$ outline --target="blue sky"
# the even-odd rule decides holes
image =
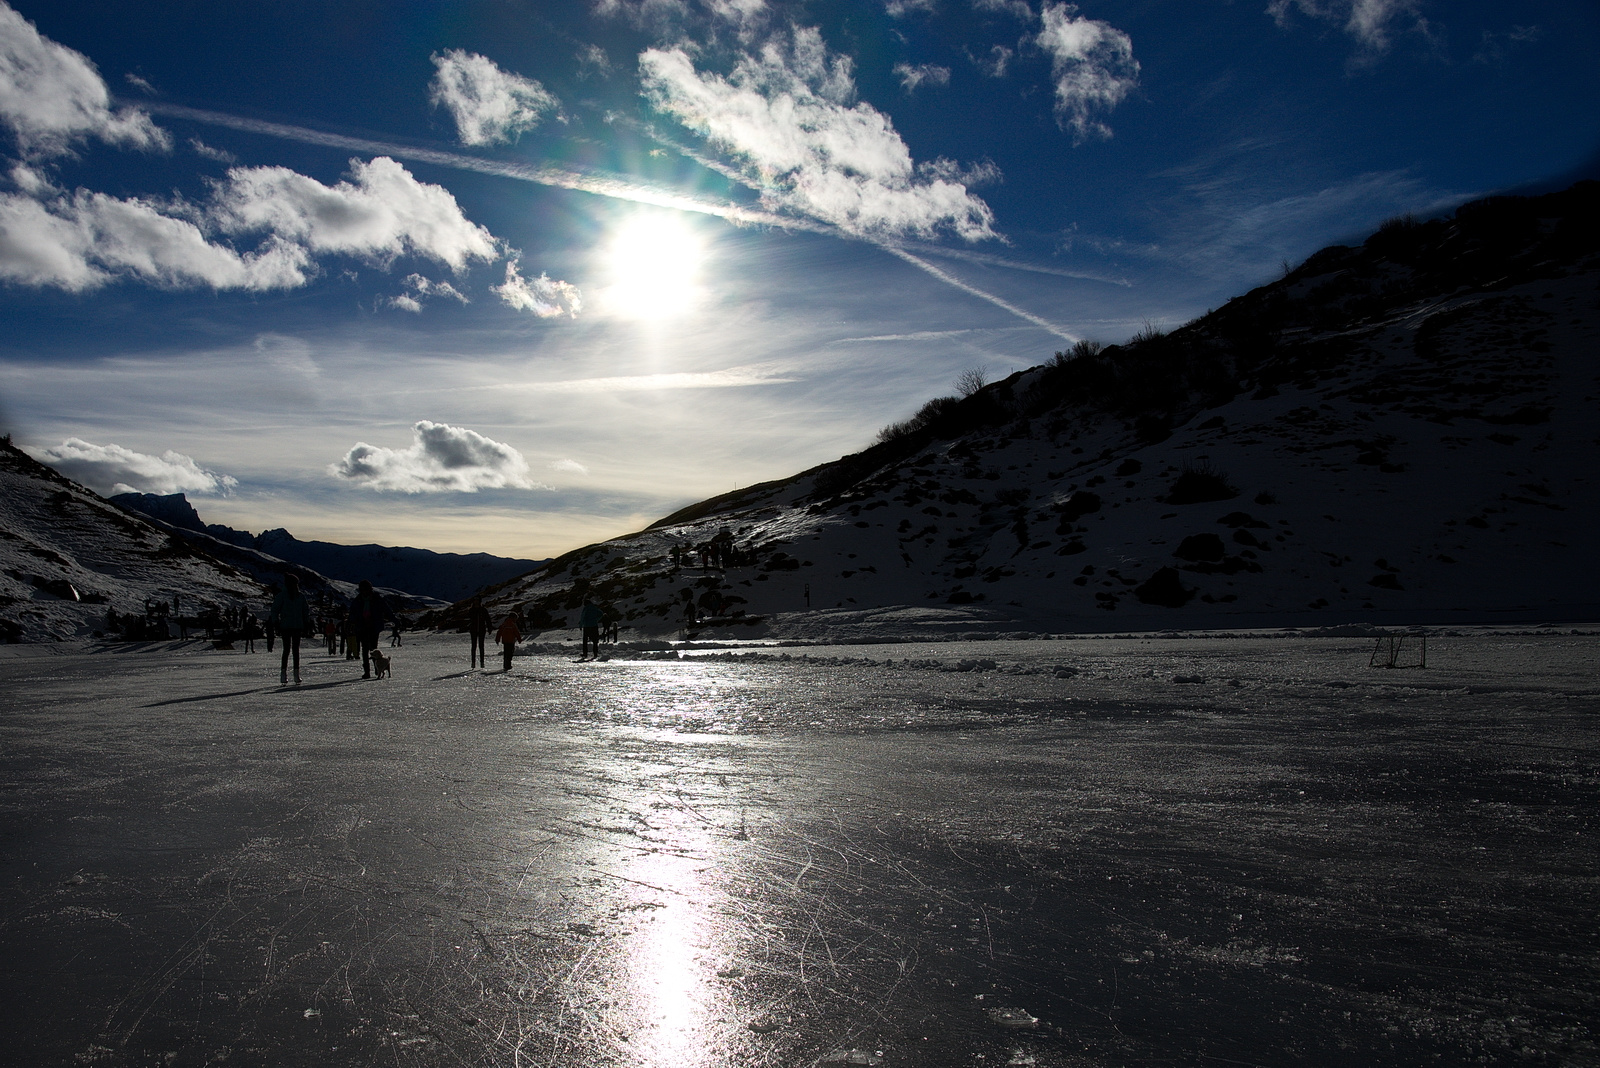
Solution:
[[[1333,242],[1356,239],[1393,214],[1435,212],[1488,192],[1555,187],[1600,171],[1600,11],[1578,0],[1500,4],[1422,0],[1190,0],[1186,3],[920,0],[780,4],[761,0],[229,4],[0,0],[0,422],[19,444],[99,490],[187,491],[206,519],[256,531],[283,525],[299,536],[539,557],[636,528],[685,503],[853,452],[974,366],[995,377],[1041,362],[1079,336],[1118,342],[1148,322],[1174,327]]]

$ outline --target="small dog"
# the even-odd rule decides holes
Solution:
[[[375,678],[392,677],[391,667],[393,659],[373,649],[371,656],[375,671]]]

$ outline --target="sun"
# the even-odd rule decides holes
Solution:
[[[705,256],[703,245],[698,235],[681,220],[671,215],[636,215],[622,223],[611,238],[605,254],[611,283],[607,301],[617,313],[633,319],[658,320],[687,314],[698,303],[702,292],[699,277]]]

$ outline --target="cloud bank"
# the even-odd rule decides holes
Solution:
[[[90,138],[134,148],[167,150],[172,139],[139,108],[112,109],[110,95],[92,62],[80,53],[41,36],[33,24],[0,0],[0,121],[11,129],[22,152],[31,158],[66,154],[76,142]]]
[[[203,469],[189,456],[168,449],[159,457],[134,451],[116,444],[98,445],[73,436],[58,446],[31,447],[24,449],[34,458],[100,493],[107,495],[128,492],[139,492],[159,494],[188,493],[207,495],[225,494],[238,484],[236,478]]]
[[[537,126],[548,113],[559,113],[559,101],[536,80],[505,71],[485,56],[457,49],[431,55],[437,71],[430,84],[430,101],[436,106],[444,106],[452,115],[461,144],[475,146],[514,141],[522,132]]]
[[[376,490],[408,493],[449,492],[475,492],[480,489],[505,488],[533,489],[550,487],[529,480],[529,464],[517,449],[462,427],[422,420],[413,425],[414,444],[405,449],[395,450],[358,442],[342,459],[328,467],[334,476]]]
[[[927,236],[946,228],[969,240],[994,237],[992,209],[961,184],[917,167],[888,117],[863,102],[856,102],[851,59],[830,54],[816,29],[798,28],[768,40],[756,54],[743,54],[729,77],[698,71],[684,48],[649,49],[638,57],[643,94],[657,110],[669,114],[742,162],[747,179],[760,188],[768,205],[820,219],[856,234],[891,236],[911,233]]]
[[[1069,3],[1046,3],[1041,14],[1042,28],[1033,41],[1051,57],[1057,121],[1065,129],[1070,128],[1077,142],[1093,137],[1110,138],[1111,128],[1094,117],[1095,113],[1112,110],[1137,86],[1140,66],[1133,54],[1131,37],[1103,21],[1077,17],[1077,7]]]

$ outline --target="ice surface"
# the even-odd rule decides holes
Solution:
[[[276,658],[175,643],[138,653],[66,644],[0,649],[0,916],[0,1015],[11,1063],[745,1066],[831,1064],[937,1065],[1595,1063],[1596,943],[1597,637],[1477,633],[1432,638],[1428,670],[1369,669],[1370,637],[1141,638],[714,650],[671,660],[620,659],[578,665],[558,652],[517,657],[512,672],[468,670],[465,637],[406,637],[389,680],[364,682],[343,658],[308,653],[303,687],[276,686]]]

